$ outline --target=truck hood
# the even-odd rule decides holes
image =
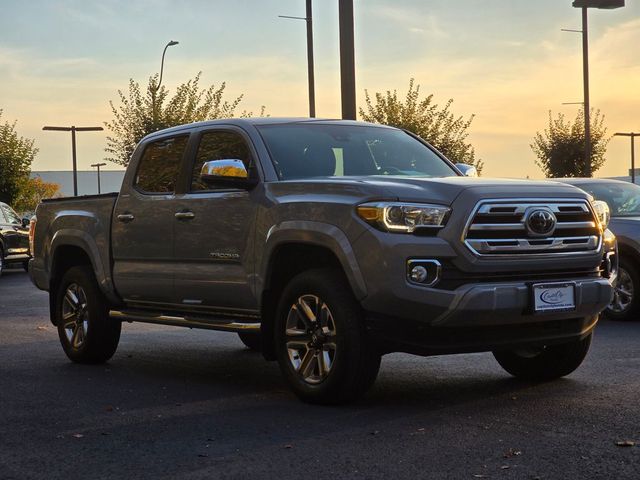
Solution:
[[[587,194],[575,187],[557,182],[547,181],[458,177],[430,178],[421,178],[398,176],[355,176],[353,177],[332,177],[276,182],[276,190],[280,193],[306,192],[307,194],[333,191],[345,189],[354,189],[375,196],[380,196],[380,200],[394,200],[410,202],[427,202],[447,205],[451,205],[461,193],[467,190],[473,190],[476,195],[481,198],[522,197],[532,198],[537,197],[555,197],[587,198]]]

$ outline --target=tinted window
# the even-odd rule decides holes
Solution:
[[[11,208],[7,206],[3,206],[2,209],[6,218],[7,222],[12,224],[16,224],[20,225],[21,221],[19,217]]]
[[[635,216],[640,216],[640,186],[629,183],[605,183],[599,184],[589,183],[587,184],[577,184],[575,185],[593,195],[595,199],[604,201],[608,204],[612,217]]]
[[[258,127],[270,152],[275,168],[282,180],[323,176],[355,176],[388,175],[419,177],[433,177],[456,176],[456,172],[430,148],[401,130],[372,126],[334,125],[307,123],[303,124],[269,125]]]
[[[200,174],[204,163],[212,160],[233,159],[237,159],[242,160],[249,172],[252,165],[251,158],[249,149],[242,136],[234,132],[219,131],[204,133],[201,138],[197,152],[192,173],[191,191],[206,190],[211,190],[213,186],[207,185],[200,180]]]
[[[144,152],[139,165],[134,184],[138,190],[148,193],[174,193],[175,187],[189,136],[181,136],[161,140],[151,143],[147,146]]]

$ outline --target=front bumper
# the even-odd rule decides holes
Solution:
[[[546,345],[574,340],[585,336],[594,328],[599,314],[611,302],[617,262],[615,236],[606,237],[602,251],[588,258],[573,259],[565,257],[535,261],[515,259],[489,265],[478,262],[459,268],[459,272],[472,274],[474,279],[460,285],[448,286],[436,283],[433,288],[411,283],[407,278],[406,262],[412,258],[435,259],[450,264],[460,260],[460,255],[443,239],[436,237],[418,239],[407,236],[389,237],[395,242],[390,246],[379,238],[381,234],[372,231],[361,238],[357,252],[367,252],[357,260],[362,268],[369,294],[360,301],[366,313],[368,331],[384,352],[401,351],[425,355],[484,351],[528,345]],[[534,314],[532,284],[567,283],[575,284],[575,309],[570,311]],[[608,271],[609,278],[601,277],[597,266],[605,263],[607,258],[611,267]],[[519,275],[509,281],[504,279],[517,271]]]

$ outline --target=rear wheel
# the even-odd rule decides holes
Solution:
[[[0,276],[2,275],[4,268],[4,252],[1,246],[0,249]]]
[[[637,319],[640,308],[640,300],[638,299],[640,291],[640,274],[634,263],[626,257],[621,257],[619,265],[618,274],[614,286],[614,294],[612,302],[605,311],[606,316],[614,320],[632,320]]]
[[[261,351],[261,338],[259,333],[239,332],[238,335],[243,344],[250,349],[254,351]]]
[[[504,370],[516,377],[529,380],[551,380],[565,376],[573,372],[580,366],[587,354],[592,340],[592,332],[583,339],[557,345],[509,351],[494,351],[493,355]]]
[[[377,376],[381,358],[368,339],[365,332],[362,312],[341,272],[334,269],[316,269],[304,272],[293,278],[286,287],[280,300],[276,318],[275,339],[276,351],[281,370],[290,386],[299,398],[306,402],[322,404],[337,404],[352,401],[363,395],[374,382]]]
[[[77,266],[70,269],[64,274],[56,292],[54,313],[60,341],[68,358],[77,363],[103,363],[112,357],[118,346],[121,329],[121,322],[108,318],[108,305],[98,286],[93,273],[90,268],[83,266]]]
[[[22,264],[24,270],[26,271],[24,272],[28,272],[29,262],[30,261],[26,261]]]

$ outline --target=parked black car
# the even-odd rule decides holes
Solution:
[[[4,203],[0,202],[0,276],[6,265],[20,263],[26,270],[28,266],[28,262],[30,258],[28,234],[29,230],[29,221],[26,219],[22,220],[10,206]]]
[[[561,181],[578,187],[594,196],[596,200],[603,200],[609,205],[611,217],[609,228],[617,237],[620,256],[619,261],[619,271],[615,288],[614,299],[605,312],[610,318],[622,320],[631,320],[640,319],[640,186],[627,182],[609,179],[580,178],[560,179]]]

